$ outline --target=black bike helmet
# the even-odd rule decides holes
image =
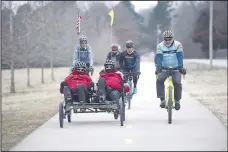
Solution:
[[[106,73],[107,72],[113,72],[115,67],[115,63],[111,60],[106,60],[105,64],[104,65]]]
[[[133,48],[134,46],[134,42],[132,40],[128,40],[126,43],[126,47],[129,48]]]

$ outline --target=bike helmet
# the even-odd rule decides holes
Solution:
[[[107,72],[114,72],[115,64],[112,60],[106,60],[105,64],[104,65],[106,73]]]
[[[87,37],[83,35],[82,35],[79,40],[80,40],[80,44],[81,43],[84,41],[88,42],[87,41]]]
[[[173,34],[171,30],[167,30],[169,31],[164,31],[163,35],[164,41],[165,46],[170,47],[173,43],[174,42],[173,39]]]
[[[126,43],[126,47],[129,48],[133,48],[134,46],[134,42],[132,40],[128,40]]]
[[[111,51],[117,52],[118,50],[118,45],[116,44],[112,44],[111,49],[113,50]]]
[[[74,70],[76,70],[80,73],[81,72],[86,72],[86,67],[87,69],[86,64],[86,63],[80,61],[76,63],[74,67]]]
[[[163,34],[164,39],[167,38],[173,38],[173,34],[171,30],[167,30],[169,31],[164,31]]]

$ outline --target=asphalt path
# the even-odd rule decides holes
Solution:
[[[119,119],[115,121],[113,114],[104,113],[86,114],[73,114],[72,121],[70,124],[65,119],[64,128],[59,128],[58,114],[57,114],[43,125],[34,131],[11,150],[12,151],[83,151],[87,150],[96,151],[96,150],[103,151],[138,150],[151,150],[155,151],[160,150],[190,151],[194,150],[215,151],[222,151],[227,150],[227,130],[217,118],[206,108],[197,101],[192,98],[184,91],[181,103],[181,109],[178,111],[173,110],[173,123],[168,125],[168,114],[166,110],[159,108],[160,100],[156,98],[156,85],[154,73],[154,67],[153,63],[145,62],[141,66],[141,74],[138,85],[138,93],[133,97],[131,110],[126,110],[126,120],[124,126],[120,126]],[[186,75],[185,79],[189,78]]]

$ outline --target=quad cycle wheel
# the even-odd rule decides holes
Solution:
[[[114,119],[116,119],[116,121],[119,117],[119,116],[118,112],[114,112]]]
[[[119,102],[119,109],[120,121],[120,125],[123,126],[124,125],[125,117],[125,104],[124,97],[122,97],[122,98]]]
[[[64,121],[65,117],[64,112],[64,107],[62,101],[59,105],[59,120],[60,128],[63,128]]]
[[[67,119],[69,123],[70,123],[72,119],[72,115],[71,110],[67,113]]]

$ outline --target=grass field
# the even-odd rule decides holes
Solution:
[[[185,64],[187,71],[186,79],[187,80],[183,81],[183,86],[184,90],[188,92],[191,96],[198,100],[198,101],[209,109],[223,124],[223,125],[227,127],[227,69],[225,68],[214,68],[213,70],[209,70],[209,66],[204,64],[188,63],[189,64]]]

